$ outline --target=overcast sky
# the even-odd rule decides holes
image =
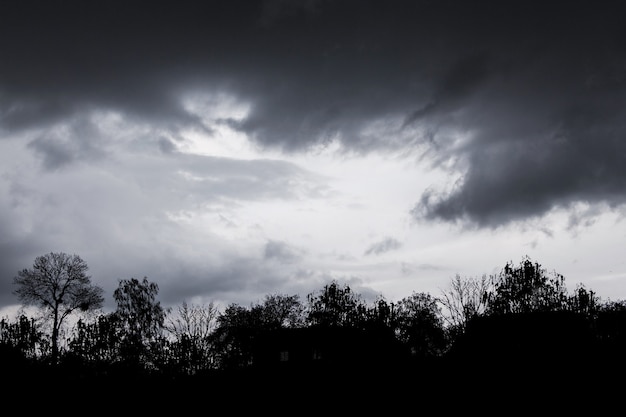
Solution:
[[[380,294],[391,302],[420,291],[439,296],[455,276],[476,277],[498,273],[507,262],[519,263],[526,256],[564,277],[569,291],[581,283],[605,299],[626,299],[626,10],[620,1],[350,1],[282,0],[134,2],[0,1],[0,310],[16,306],[13,279],[20,269],[31,267],[36,257],[53,251],[80,255],[88,265],[93,284],[103,287],[107,310],[116,307],[112,295],[120,279],[145,277],[159,285],[159,300],[168,307],[184,302],[250,305],[271,294],[308,295],[335,279],[371,300]]]

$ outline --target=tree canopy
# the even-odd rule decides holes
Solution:
[[[34,304],[48,312],[52,320],[52,361],[56,362],[58,355],[58,339],[60,329],[65,319],[76,310],[85,311],[101,308],[104,300],[102,288],[91,284],[91,277],[87,275],[88,265],[80,256],[59,252],[52,252],[36,258],[32,268],[20,270],[14,279],[14,283],[18,288],[14,291],[19,300],[26,304]]]
[[[297,295],[269,294],[261,302],[247,306],[232,303],[221,312],[211,302],[207,305],[184,304],[176,311],[164,307],[158,299],[159,286],[147,279],[121,279],[113,295],[118,307],[113,313],[80,318],[61,349],[55,345],[59,368],[75,370],[76,374],[121,375],[129,374],[183,376],[207,375],[215,371],[246,371],[256,368],[289,369],[285,363],[306,363],[308,367],[299,369],[322,369],[324,376],[327,368],[315,368],[319,363],[350,364],[346,369],[356,370],[363,366],[380,370],[397,366],[398,372],[419,369],[422,376],[431,363],[466,364],[457,369],[463,372],[491,372],[499,378],[522,364],[536,366],[540,364],[548,371],[563,370],[571,362],[578,373],[593,358],[601,358],[602,364],[618,362],[626,345],[625,302],[604,302],[580,284],[571,294],[567,292],[562,275],[547,270],[526,256],[518,265],[508,261],[500,273],[490,277],[453,279],[449,290],[438,296],[418,291],[395,302],[389,302],[381,294],[370,304],[348,285],[333,281],[307,295],[304,305]],[[78,256],[50,256],[37,258],[33,269],[21,271],[15,281],[21,285],[16,293],[22,301],[32,302],[58,319],[49,339],[37,322],[22,316],[16,323],[0,320],[0,351],[12,355],[21,354],[23,363],[50,356],[51,344],[58,336],[59,324],[71,311],[94,308],[102,303],[101,289],[90,285],[86,265]],[[380,374],[384,380],[393,380],[393,374]]]

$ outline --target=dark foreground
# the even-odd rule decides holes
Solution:
[[[18,405],[17,410],[32,414],[64,411],[68,414],[152,413],[181,415],[190,414],[256,414],[270,412],[274,415],[331,414],[408,414],[415,415],[441,413],[521,414],[570,413],[592,412],[596,415],[617,406],[616,411],[622,409],[626,385],[624,366],[603,360],[586,358],[586,363],[547,361],[533,363],[523,360],[506,363],[490,363],[483,358],[464,359],[378,366],[355,366],[290,369],[285,368],[218,371],[202,375],[179,377],[126,375],[88,376],[73,373],[12,369],[3,376],[3,403]]]

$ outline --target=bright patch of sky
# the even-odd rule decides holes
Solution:
[[[587,259],[585,264],[596,267],[583,270],[576,268],[579,259],[591,256],[591,248],[614,252],[619,246],[621,236],[609,232],[611,228],[622,227],[614,214],[603,214],[596,218],[594,229],[584,231],[584,243],[575,226],[572,210],[553,210],[548,216],[492,230],[474,230],[470,233],[450,224],[418,224],[409,214],[417,196],[427,188],[448,186],[455,181],[449,174],[433,169],[415,153],[385,152],[358,155],[345,152],[337,140],[306,153],[286,154],[254,146],[244,134],[217,120],[238,120],[246,116],[248,106],[220,93],[217,98],[203,97],[204,107],[190,99],[188,108],[212,114],[204,120],[212,132],[192,131],[184,133],[185,142],[181,150],[188,153],[239,159],[267,158],[287,161],[315,174],[322,181],[316,194],[310,190],[293,200],[261,200],[235,206],[218,214],[199,212],[178,220],[200,230],[210,230],[253,254],[266,240],[282,242],[298,255],[297,269],[322,272],[330,276],[356,280],[354,284],[371,288],[392,299],[409,295],[413,291],[438,294],[456,274],[466,277],[497,274],[507,261],[517,262],[525,255],[541,254],[533,258],[548,269],[564,274],[571,290],[580,282],[596,290],[604,297],[618,297],[613,286],[610,291],[604,282],[613,281],[623,275],[626,265],[602,265],[601,256],[596,263]],[[460,133],[454,142],[460,147],[466,140]],[[554,239],[554,234],[567,235],[565,239]],[[585,208],[580,207],[577,211],[584,214]],[[379,245],[381,250],[371,249]]]

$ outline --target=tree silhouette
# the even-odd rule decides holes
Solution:
[[[366,315],[367,309],[365,304],[360,295],[353,292],[347,284],[340,286],[335,280],[329,284],[325,285],[318,293],[310,293],[307,297],[308,304],[307,321],[308,325],[314,325],[326,327],[358,327],[366,321]]]
[[[78,366],[84,368],[89,368],[96,374],[101,372],[106,373],[106,369],[110,368],[115,364],[121,361],[119,353],[120,339],[120,326],[118,317],[114,314],[105,314],[97,316],[93,321],[89,322],[81,318],[76,324],[72,333],[72,337],[68,340],[67,347],[67,351],[64,356],[63,361],[69,366]]]
[[[394,304],[387,301],[383,296],[379,296],[368,310],[367,315],[367,327],[369,328],[373,327],[378,328],[385,328],[393,330],[397,327],[396,317],[394,309]]]
[[[480,278],[462,278],[457,274],[450,282],[450,288],[442,292],[442,295],[439,300],[445,310],[443,317],[447,324],[448,332],[453,335],[463,333],[469,321],[485,313],[486,309],[487,297],[490,287],[489,279],[484,275]]]
[[[274,332],[282,329],[302,327],[304,322],[304,308],[297,295],[290,296],[282,294],[272,294],[266,296],[262,303],[252,305],[248,308],[232,303],[217,318],[218,325],[213,335],[213,344],[220,366],[230,369],[237,369],[246,367],[253,364],[255,347],[261,335],[266,336],[268,332]]]
[[[24,314],[20,314],[12,324],[7,318],[0,319],[0,365],[3,370],[17,374],[19,371],[19,366],[25,366],[34,362],[41,353],[49,350],[51,344],[34,319],[28,317]]]
[[[514,266],[511,261],[507,263],[500,274],[492,277],[493,283],[493,289],[487,295],[487,314],[494,314],[525,313],[536,311],[555,311],[567,309],[567,292],[564,283],[564,277],[560,274],[554,273],[550,276],[540,264],[531,261],[529,257],[525,257],[518,266]]]
[[[178,308],[176,317],[169,317],[166,324],[166,330],[176,338],[170,347],[173,359],[180,372],[190,375],[212,368],[212,354],[211,338],[219,312],[212,302],[206,305],[190,304],[184,303]]]
[[[234,303],[232,303],[218,316],[217,321],[218,324],[213,334],[213,344],[219,364],[220,368],[227,369],[239,369],[247,366],[252,363],[252,357],[254,338],[263,329],[262,313],[262,309],[257,306],[249,309]]]
[[[471,381],[472,387],[492,387],[499,396],[542,389],[540,382],[608,381],[612,371],[626,370],[626,301],[604,302],[580,284],[571,296],[565,291],[564,276],[549,273],[538,264],[525,257],[519,265],[507,263],[500,274],[487,279],[461,279],[458,274],[443,297],[436,298],[427,293],[415,292],[397,302],[389,303],[381,296],[370,306],[346,284],[341,285],[335,281],[308,295],[305,307],[295,295],[270,294],[260,303],[247,307],[231,304],[221,313],[211,304],[202,306],[182,304],[175,317],[157,301],[158,286],[145,279],[121,280],[114,294],[118,307],[114,313],[97,316],[94,321],[78,320],[64,349],[60,349],[57,365],[52,371],[65,384],[83,380],[87,374],[97,377],[80,386],[98,386],[103,389],[132,389],[138,380],[127,376],[141,376],[141,382],[165,395],[170,389],[227,390],[235,384],[245,394],[266,386],[268,396],[278,387],[266,383],[270,377],[281,381],[280,392],[296,395],[306,382],[311,392],[322,387],[327,390],[357,385],[370,395],[384,393],[397,400],[399,391],[409,396],[418,391],[427,396],[429,387],[456,382]],[[26,381],[48,376],[47,363],[51,351],[49,339],[42,336],[39,325],[25,316],[13,323],[0,319],[0,353],[3,365],[17,380]]]
[[[151,365],[151,353],[157,353],[154,348],[158,347],[168,310],[164,309],[156,298],[159,288],[156,283],[148,281],[147,276],[141,281],[135,278],[120,280],[118,288],[114,291],[113,295],[118,307],[115,312],[115,318],[119,321],[121,345],[121,356],[126,359],[126,364],[132,367],[145,367]]]
[[[52,362],[57,364],[59,353],[58,339],[60,329],[65,319],[76,310],[85,311],[101,308],[104,300],[102,295],[103,291],[100,287],[91,284],[91,278],[87,275],[88,265],[77,255],[71,255],[60,252],[56,253],[52,252],[36,258],[32,268],[20,270],[14,279],[14,283],[19,287],[15,292],[19,300],[26,304],[34,304],[45,310],[52,319],[52,333],[51,337],[52,349]]]
[[[598,296],[596,296],[595,292],[586,288],[583,284],[578,284],[573,294],[568,297],[568,309],[575,312],[580,313],[586,316],[590,319],[592,319],[596,317],[601,307],[602,302]]]
[[[301,303],[298,295],[289,296],[284,294],[270,294],[265,297],[262,304],[263,318],[265,326],[279,328],[295,328],[304,326],[304,314],[305,308]]]
[[[447,344],[441,311],[436,298],[427,293],[421,293],[413,292],[411,295],[400,300],[396,305],[395,312],[397,323],[397,333],[399,340],[409,347],[416,358],[425,358],[439,356],[443,353]]]
[[[579,285],[573,296],[568,295],[563,276],[555,272],[549,273],[538,263],[525,256],[518,266],[508,262],[499,275],[491,277],[490,287],[486,294],[486,307],[483,314],[474,315],[466,324],[465,332],[457,335],[452,355],[462,357],[468,366],[472,366],[469,359],[475,364],[498,374],[506,373],[522,375],[550,370],[552,376],[569,372],[570,364],[578,364],[580,369],[584,368],[581,364],[593,357],[595,350],[594,322],[599,301],[592,292]]]

